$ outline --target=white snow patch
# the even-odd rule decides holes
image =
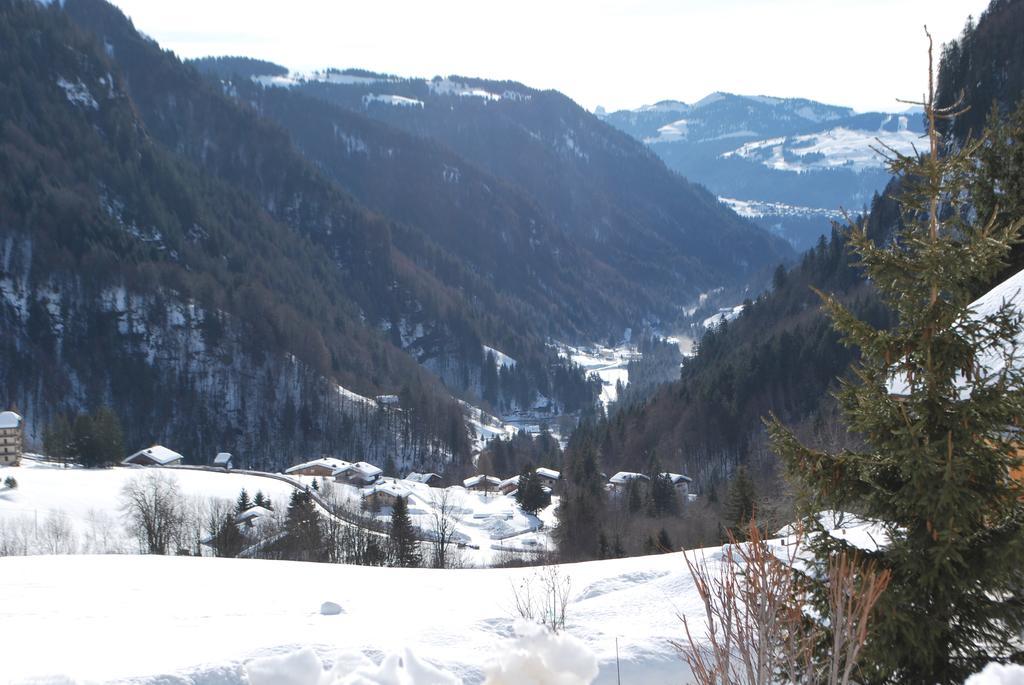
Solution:
[[[372,103],[377,102],[389,105],[401,107],[424,107],[424,103],[420,100],[391,94],[369,94],[362,97],[363,104],[367,107]]]
[[[772,138],[749,142],[734,150],[722,154],[721,158],[738,157],[752,160],[774,169],[802,173],[814,170],[837,168],[846,168],[856,171],[884,168],[886,159],[874,148],[889,147],[903,154],[913,154],[915,144],[919,142],[921,134],[907,129],[901,123],[900,129],[896,131],[866,131],[838,127],[822,132],[796,136]]]
[[[645,138],[644,142],[649,144],[656,143],[669,143],[684,140],[688,137],[688,120],[681,119],[666,125],[659,128],[657,136]]]
[[[514,368],[517,364],[516,360],[497,349],[483,344],[483,353],[485,357],[489,354],[493,354],[496,363],[499,368],[503,367]]]
[[[432,93],[440,95],[452,95],[464,97],[477,97],[486,100],[496,101],[503,99],[503,94],[498,94],[479,88],[472,87],[464,83],[446,79],[434,79],[426,82]]]
[[[267,87],[291,88],[301,84],[302,79],[287,75],[255,75],[251,77],[253,81]]]
[[[970,677],[965,681],[965,685],[1024,685],[1024,666],[1013,664],[1007,664],[991,663],[981,672]]]
[[[98,104],[91,94],[87,86],[83,83],[81,79],[72,82],[60,76],[55,83],[64,90],[68,101],[74,105],[90,108],[97,111],[99,108]]]
[[[741,314],[745,307],[743,304],[731,307],[720,308],[719,312],[705,319],[702,324],[705,329],[711,329],[719,326],[728,321],[735,320]]]

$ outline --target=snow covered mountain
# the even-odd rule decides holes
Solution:
[[[806,248],[829,229],[829,220],[841,217],[840,208],[858,212],[888,180],[882,152],[886,147],[908,154],[924,131],[921,113],[910,111],[901,114],[865,113],[804,99],[714,93],[691,105],[673,100],[603,115],[604,120],[649,145],[669,166],[690,178],[706,185],[736,212],[783,236],[799,248]]]

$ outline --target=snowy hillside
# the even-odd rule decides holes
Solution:
[[[469,684],[481,682],[484,669],[509,642],[515,614],[512,587],[534,577],[534,569],[444,571],[378,568],[290,562],[143,556],[0,558],[0,571],[8,581],[0,585],[0,624],[18,627],[4,636],[4,682],[23,682],[30,678],[46,678],[45,682],[143,682],[246,683],[241,666],[255,657],[281,654],[307,647],[331,665],[343,652],[363,654],[374,661],[409,648],[423,661],[448,670]],[[596,683],[615,683],[616,639],[623,682],[632,684],[682,682],[686,670],[668,641],[682,636],[678,610],[694,616],[701,611],[680,553],[563,566],[560,573],[571,582],[566,629],[596,655],[601,672]],[[327,600],[341,606],[339,615],[322,615],[319,608]],[[88,579],[88,591],[69,578]]]
[[[26,458],[21,467],[6,469],[2,476],[13,475],[19,486],[14,489],[0,489],[0,549],[24,539],[28,542],[14,553],[137,553],[139,545],[126,529],[120,494],[127,482],[155,472],[174,478],[189,507],[196,511],[200,522],[204,522],[212,499],[233,504],[243,487],[251,497],[260,490],[282,514],[296,486],[311,487],[315,481],[323,494],[359,513],[364,496],[379,488],[407,497],[412,523],[423,531],[431,531],[432,519],[446,491],[453,516],[453,538],[462,564],[477,567],[492,565],[502,555],[538,554],[552,549],[550,534],[556,523],[554,513],[559,498],[535,516],[521,511],[512,497],[496,493],[473,492],[460,487],[443,489],[401,479],[383,477],[376,485],[363,488],[307,476],[276,477],[268,474],[175,468],[145,468],[121,467],[109,469],[64,468]],[[390,517],[390,507],[385,506],[365,513],[385,527]]]

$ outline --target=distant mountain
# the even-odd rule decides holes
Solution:
[[[558,261],[561,275],[582,285],[575,299],[566,299],[560,315],[569,321],[594,318],[602,335],[622,332],[622,315],[615,316],[616,327],[606,314],[631,310],[630,328],[641,323],[640,310],[652,321],[676,318],[683,306],[714,286],[743,284],[769,266],[792,257],[789,247],[722,206],[712,195],[669,170],[641,144],[604,123],[559,93],[537,91],[517,83],[465,78],[404,79],[358,70],[332,71],[310,74],[253,76],[249,80],[288,92],[255,95],[248,86],[231,83],[236,92],[286,127],[309,155],[346,187],[382,212],[405,216],[446,248],[465,253],[467,231],[453,231],[451,221],[470,227],[474,245],[524,243]],[[484,265],[479,269],[499,280],[517,280],[515,258],[506,251],[501,274]],[[410,173],[410,164],[426,172],[417,176],[418,188],[403,183],[404,194],[387,191],[387,183]],[[335,115],[294,99],[297,94],[347,111]],[[529,259],[522,266],[542,283],[554,277]],[[562,303],[553,288],[542,299]],[[209,70],[217,79],[224,68],[219,63]]]
[[[707,186],[734,210],[784,237],[802,250],[829,233],[829,220],[841,217],[841,208],[855,213],[870,203],[873,194],[883,188],[888,180],[881,155],[875,150],[888,146],[907,153],[922,135],[924,123],[919,111],[900,114],[865,113],[808,100],[714,93],[693,104],[667,100],[637,109],[604,114],[604,120],[649,145],[672,169]]]

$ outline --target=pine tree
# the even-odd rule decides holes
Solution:
[[[66,415],[58,414],[44,430],[43,439],[45,453],[52,459],[56,459],[64,465],[74,457],[74,437],[72,427]]]
[[[264,495],[261,490],[257,490],[257,491],[253,499],[253,505],[256,506],[269,508],[268,503]]]
[[[236,500],[235,510],[236,516],[241,514],[253,506],[253,504],[245,488],[242,488]]]
[[[94,458],[96,465],[107,466],[116,464],[124,458],[123,435],[120,421],[116,414],[108,407],[101,407],[92,416]]]
[[[96,445],[93,422],[89,414],[81,414],[76,417],[73,428],[73,448],[72,453],[83,466],[90,467],[97,466],[99,462],[99,457]]]
[[[650,494],[650,512],[652,516],[673,515],[679,513],[679,498],[676,489],[668,475],[660,472],[660,466],[656,463],[651,475]]]
[[[515,498],[521,509],[531,514],[535,514],[541,509],[549,505],[551,501],[551,495],[545,491],[542,483],[532,466],[528,464],[523,469],[520,475],[518,487]]]
[[[224,516],[213,537],[212,544],[216,556],[221,557],[233,558],[238,556],[244,547],[245,540],[236,523],[234,515],[228,512]]]
[[[894,153],[889,168],[901,177],[903,226],[895,242],[880,248],[867,237],[864,223],[853,227],[849,237],[870,280],[899,318],[895,328],[881,331],[856,318],[835,297],[822,296],[837,329],[862,352],[853,381],[844,383],[838,395],[848,426],[866,442],[864,450],[827,453],[807,448],[775,419],[768,424],[774,448],[802,488],[808,527],[819,525],[812,512],[824,510],[856,511],[883,526],[890,542],[865,557],[893,574],[877,608],[877,619],[863,655],[862,680],[867,683],[959,683],[989,662],[1021,659],[1020,636],[1024,627],[1024,489],[1009,474],[1020,465],[1008,428],[1024,418],[1024,376],[1012,360],[1015,339],[1024,323],[1022,316],[1004,305],[993,312],[973,315],[969,307],[979,283],[991,282],[1020,233],[1021,220],[974,219],[964,191],[975,168],[976,142],[942,156],[935,122],[954,111],[935,109],[930,73],[928,94],[922,104],[929,121],[929,152],[917,158]],[[820,565],[845,542],[819,533],[811,536]],[[987,351],[1007,363],[1001,368],[982,363]]]
[[[405,497],[398,496],[392,509],[391,519],[388,532],[391,557],[394,566],[405,567],[418,567],[421,561],[414,529],[408,511],[407,501]]]
[[[754,483],[745,465],[740,465],[729,485],[724,505],[723,518],[728,532],[738,540],[746,538],[744,532],[747,528],[749,522],[755,515],[756,496]]]
[[[285,524],[286,534],[285,547],[290,559],[306,561],[319,561],[324,557],[323,530],[322,520],[315,506],[309,493],[298,490],[293,490],[289,504]]]

